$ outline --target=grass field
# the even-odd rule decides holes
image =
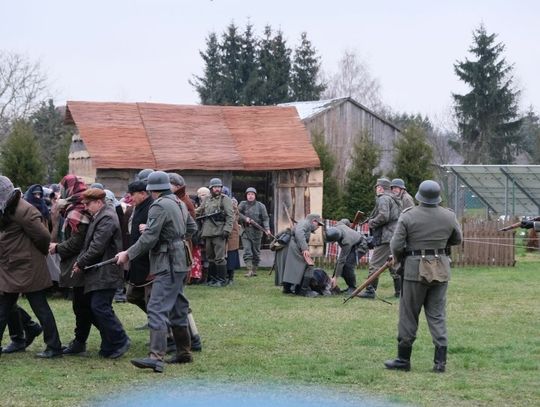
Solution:
[[[151,385],[157,382],[177,382],[179,387],[187,380],[207,380],[249,387],[260,383],[311,385],[347,392],[353,397],[367,395],[409,405],[428,406],[517,406],[540,405],[540,295],[540,257],[520,254],[515,268],[477,268],[455,269],[449,288],[448,310],[449,346],[447,373],[438,375],[431,372],[433,353],[431,340],[423,315],[412,356],[412,371],[408,373],[384,370],[382,362],[396,355],[397,301],[391,299],[392,305],[377,301],[354,299],[343,306],[341,297],[307,298],[282,295],[266,272],[262,271],[257,278],[245,279],[239,270],[234,285],[222,289],[194,286],[186,288],[203,340],[203,352],[195,355],[194,364],[168,366],[162,375],[136,369],[128,362],[130,358],[146,354],[147,331],[133,330],[145,322],[144,314],[131,304],[116,304],[115,309],[132,340],[132,347],[126,356],[114,362],[97,357],[99,335],[93,329],[89,343],[90,356],[38,361],[33,355],[43,348],[41,337],[24,353],[0,356],[1,406],[70,406],[91,404],[93,400],[134,387]],[[74,321],[69,301],[56,299],[50,301],[64,342],[71,340]],[[390,276],[383,275],[379,290],[381,297],[390,296],[393,292]],[[366,277],[366,270],[358,270],[359,281]],[[7,331],[3,343],[8,342]],[[25,301],[20,302],[29,310]]]

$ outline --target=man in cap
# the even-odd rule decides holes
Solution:
[[[341,249],[336,265],[334,275],[331,280],[331,284],[332,288],[336,286],[338,277],[343,277],[348,287],[346,295],[350,295],[356,288],[356,282],[355,269],[359,259],[368,251],[368,246],[366,237],[361,233],[351,229],[349,219],[343,219],[338,222],[336,226],[327,229],[325,235],[326,241],[331,242],[337,242]]]
[[[368,222],[373,240],[374,249],[369,264],[369,275],[371,275],[381,267],[388,259],[391,253],[389,244],[400,214],[400,205],[398,200],[390,191],[390,181],[386,178],[381,178],[377,180],[375,188],[376,192],[376,201],[375,206],[369,218]],[[378,278],[366,289],[358,297],[372,299],[376,297],[376,291],[378,284]],[[390,270],[394,283],[395,292],[399,292],[400,280],[396,272],[391,268]]]
[[[398,358],[384,362],[386,368],[407,371],[411,369],[410,358],[417,331],[420,311],[423,305],[428,326],[435,346],[433,371],[438,373],[445,372],[448,340],[446,326],[446,295],[448,282],[450,278],[450,260],[446,252],[450,246],[460,244],[462,240],[461,229],[454,212],[438,205],[441,201],[439,184],[431,179],[421,182],[415,198],[421,204],[404,210],[400,217],[390,244],[395,261],[404,261],[404,276],[399,308],[398,339]]]
[[[156,372],[163,372],[169,326],[172,330],[176,346],[176,355],[168,362],[173,363],[187,363],[192,362],[190,338],[188,327],[188,315],[189,303],[183,292],[183,282],[188,269],[184,239],[186,234],[191,235],[196,231],[196,225],[183,203],[177,201],[170,188],[169,177],[164,171],[154,171],[148,178],[147,190],[151,192],[154,200],[148,211],[148,222],[144,231],[135,244],[127,250],[117,254],[118,264],[124,264],[130,260],[150,253],[150,272],[154,277],[150,298],[147,305],[148,321],[150,332],[150,352],[147,358],[132,359],[131,363],[138,368],[149,368]]]
[[[211,195],[205,199],[197,209],[197,216],[206,216],[203,221],[201,237],[205,239],[206,245],[206,255],[209,261],[208,280],[208,285],[215,287],[222,287],[227,285],[227,272],[226,251],[227,241],[232,231],[234,215],[232,202],[230,198],[222,193],[223,182],[218,178],[214,178],[210,180],[209,187]]]
[[[282,283],[284,287],[283,293],[293,293],[309,297],[314,297],[318,295],[310,287],[314,263],[309,252],[309,241],[311,236],[319,227],[324,225],[324,224],[319,214],[308,214],[305,219],[298,222],[293,228],[288,246],[287,254],[284,266]]]
[[[396,178],[391,181],[391,192],[400,200],[401,204],[401,209],[402,211],[407,208],[415,205],[412,196],[407,192],[404,180],[399,178]]]
[[[112,204],[106,204],[105,199],[106,195],[105,191],[97,188],[90,188],[83,192],[83,197],[82,201],[92,217],[85,238],[83,248],[73,266],[73,273],[84,273],[84,293],[88,295],[93,319],[100,332],[101,338],[100,355],[107,358],[114,359],[118,358],[127,352],[130,346],[130,340],[121,323],[115,314],[112,305],[114,296],[117,289],[123,287],[124,281],[123,270],[113,263],[87,269],[85,267],[114,258],[118,250],[122,248],[122,242],[121,231],[118,217]]]
[[[246,200],[242,201],[238,206],[240,221],[244,229],[241,234],[242,244],[244,250],[243,257],[247,272],[244,277],[248,277],[257,276],[256,271],[260,261],[260,249],[263,232],[252,225],[255,223],[263,227],[267,235],[270,234],[269,217],[265,205],[261,202],[257,200],[257,192],[255,188],[250,187],[245,190]]]
[[[46,350],[35,355],[44,358],[62,356],[62,348],[54,316],[47,302],[45,290],[52,285],[46,262],[51,236],[43,223],[41,213],[33,206],[21,198],[21,190],[15,189],[9,178],[0,175],[0,293],[0,344],[9,316],[17,302],[20,293],[25,293],[32,309],[42,326]]]

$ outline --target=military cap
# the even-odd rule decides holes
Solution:
[[[129,193],[140,192],[146,191],[146,184],[144,181],[138,180],[136,181],[134,181],[129,184],[128,185],[128,191]]]
[[[86,190],[85,190],[82,195],[82,201],[83,203],[87,203],[91,201],[100,200],[104,200],[106,194],[104,190],[97,188],[90,188]]]
[[[316,214],[311,214],[307,216],[309,216],[311,217],[311,221],[316,221],[319,225],[324,226],[324,223],[320,215]]]
[[[180,175],[176,173],[168,173],[169,177],[169,180],[171,184],[179,187],[185,186],[185,182],[184,178]]]

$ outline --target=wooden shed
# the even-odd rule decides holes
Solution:
[[[392,170],[393,162],[394,143],[400,135],[400,129],[389,121],[349,97],[326,100],[288,103],[279,106],[287,106],[296,108],[301,119],[306,126],[311,136],[315,134],[323,134],[327,144],[336,157],[336,163],[334,174],[342,186],[345,181],[347,172],[351,165],[351,154],[354,144],[363,130],[367,130],[371,136],[372,142],[377,144],[381,150],[381,160],[378,169],[382,174],[386,174]]]
[[[322,213],[322,174],[318,157],[310,141],[308,133],[295,108],[274,106],[258,107],[242,107],[174,105],[146,103],[108,103],[68,101],[65,122],[76,126],[69,156],[70,172],[81,176],[88,182],[101,182],[118,196],[122,195],[140,170],[146,168],[180,173],[185,179],[188,194],[194,194],[199,187],[206,186],[212,177],[220,177],[238,200],[243,200],[246,186],[255,186],[258,191],[258,198],[266,204],[272,219],[273,231],[280,230],[289,225],[285,207],[295,219],[300,219],[309,213]],[[319,237],[313,244],[323,244]]]

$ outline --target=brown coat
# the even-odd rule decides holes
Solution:
[[[0,292],[13,293],[25,293],[39,291],[49,287],[52,285],[46,262],[46,258],[51,237],[49,232],[43,223],[40,212],[30,204],[22,199],[20,192],[16,191],[8,203],[0,222]]]
[[[239,222],[239,214],[238,209],[234,209],[233,226],[232,230],[227,243],[227,250],[230,251],[238,250],[240,245],[239,244],[240,229]]]

